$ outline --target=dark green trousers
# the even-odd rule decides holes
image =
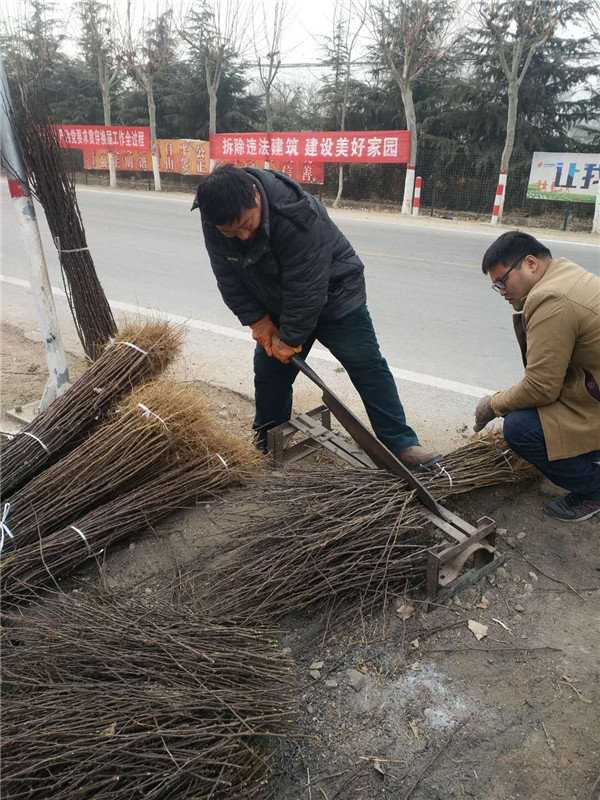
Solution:
[[[367,307],[365,303],[342,319],[319,323],[303,347],[300,356],[306,359],[314,342],[319,341],[336,357],[345,369],[362,400],[373,430],[379,439],[394,453],[398,453],[410,446],[419,444],[417,435],[406,423],[405,413],[399,397],[395,382],[386,361],[381,354],[372,321]],[[256,433],[256,443],[259,448],[266,450],[266,435],[268,430],[290,419],[292,410],[293,383],[299,371],[292,364],[283,364],[273,357],[268,357],[262,346],[257,345],[254,356],[256,414],[253,427]]]

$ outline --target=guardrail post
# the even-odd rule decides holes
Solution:
[[[420,177],[416,177],[415,184],[415,189],[414,193],[413,202],[412,215],[419,215],[422,178]]]

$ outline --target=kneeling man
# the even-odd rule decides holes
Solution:
[[[545,509],[550,516],[569,522],[585,520],[600,512],[600,279],[566,258],[553,259],[549,249],[529,234],[513,231],[501,235],[488,249],[483,257],[482,270],[492,279],[492,287],[513,306],[515,329],[523,355],[525,374],[522,380],[512,387],[483,398],[477,405],[475,431],[481,430],[495,417],[504,416],[504,437],[510,448],[531,463],[554,483],[570,492],[546,504]]]

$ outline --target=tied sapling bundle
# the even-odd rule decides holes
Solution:
[[[177,462],[184,462],[206,453],[228,452],[235,463],[256,458],[249,444],[226,432],[216,423],[203,398],[195,389],[166,380],[149,383],[131,394],[106,422],[63,459],[48,468],[11,497],[5,522],[10,532],[10,540],[17,559],[20,548],[33,543],[72,522],[88,511],[145,482]],[[6,525],[2,531],[5,556],[7,549]]]
[[[11,121],[21,150],[30,191],[42,206],[58,253],[66,293],[76,329],[84,350],[89,359],[95,360],[117,329],[110,307],[100,283],[88,245],[76,194],[74,173],[67,165],[57,128],[54,124],[49,110],[41,94],[38,81],[34,82],[18,70],[19,89]],[[10,164],[5,166],[10,172]]]
[[[82,441],[83,436],[102,421],[111,407],[137,384],[157,377],[174,361],[181,349],[184,331],[183,326],[175,326],[165,321],[156,320],[129,323],[103,351],[99,357],[69,389],[35,417],[30,425],[1,443],[0,452],[2,476],[1,493],[4,500],[26,482]]]
[[[250,459],[244,456],[244,448],[236,447],[231,453],[224,449],[218,454],[208,452],[189,461],[166,470],[134,490],[123,494],[77,519],[73,523],[7,555],[0,565],[0,591],[5,609],[24,599],[30,599],[45,585],[55,583],[63,576],[67,576],[89,559],[101,556],[109,546],[130,536],[154,532],[156,524],[177,511],[201,501],[210,501],[234,486],[246,483],[251,473],[247,469]]]

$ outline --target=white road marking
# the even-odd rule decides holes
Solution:
[[[254,344],[251,335],[244,329],[236,329],[142,306],[109,299],[111,309],[154,318],[158,315],[175,323],[184,323],[188,328],[203,331]],[[484,388],[396,367],[390,367],[391,371],[395,378],[399,380],[440,389],[462,395],[478,398],[491,394],[494,390]],[[30,281],[0,274],[0,282],[25,289],[30,289]],[[312,348],[310,356],[327,362],[338,363],[336,358],[328,351],[317,348]],[[52,287],[53,294],[60,299],[66,299],[65,291],[57,287]]]

